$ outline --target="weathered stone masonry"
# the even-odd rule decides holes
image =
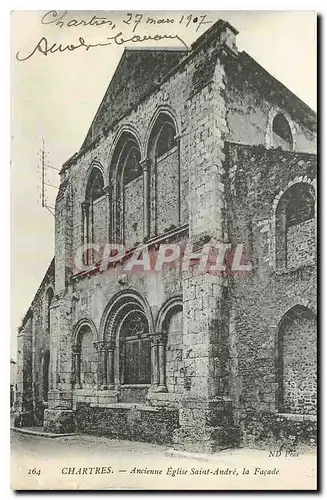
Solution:
[[[34,421],[55,432],[76,430],[107,436],[171,444],[180,449],[209,451],[234,446],[265,446],[273,441],[290,445],[315,441],[316,381],[315,318],[315,269],[316,159],[315,154],[316,116],[308,107],[246,54],[237,50],[235,28],[220,20],[193,44],[191,50],[126,50],[111,82],[80,151],[64,164],[56,204],[55,258],[25,318],[19,333],[17,425],[28,425]],[[178,260],[159,271],[124,272],[124,261],[100,270],[97,260],[106,243],[124,244],[129,250],[145,245],[154,259],[161,244],[191,244],[199,252],[204,244],[218,241],[230,244],[244,243],[244,254],[253,267],[249,273],[215,275],[184,271]],[[81,245],[91,242],[99,246],[86,256],[87,270],[76,269],[75,255]]]

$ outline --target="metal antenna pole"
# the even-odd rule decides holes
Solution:
[[[60,172],[60,169],[54,167],[46,162],[45,143],[44,139],[42,137],[41,165],[41,204],[42,208],[45,208],[56,218],[54,211],[54,207],[49,206],[46,198],[45,187],[46,186],[48,186],[52,188],[58,189],[58,186],[52,184],[48,182],[46,182],[45,177],[46,173],[46,169],[49,168],[55,171]]]

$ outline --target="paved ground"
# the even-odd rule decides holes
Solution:
[[[315,488],[315,454],[311,452],[301,453],[299,457],[290,457],[271,458],[268,451],[239,449],[225,451],[211,455],[179,454],[162,446],[145,443],[117,440],[86,435],[71,436],[53,439],[24,435],[11,432],[12,460],[12,485],[14,489],[109,489],[114,488],[155,489],[290,489]]]
[[[167,447],[145,443],[109,439],[105,437],[98,437],[87,435],[82,435],[63,437],[52,439],[35,436],[24,435],[11,431],[11,440],[12,454],[15,456],[23,455],[27,457],[34,458],[46,457],[50,456],[56,458],[67,457],[67,454],[72,455],[76,455],[81,458],[96,458],[100,456],[104,458],[123,457],[130,455],[138,458],[150,455],[153,456],[162,457],[165,453]]]

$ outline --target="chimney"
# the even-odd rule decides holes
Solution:
[[[238,51],[236,43],[236,36],[238,32],[233,26],[226,21],[220,19],[216,22],[205,32],[192,44],[192,49],[196,51],[200,47],[206,44],[214,46],[218,46],[226,51],[235,55],[238,55]]]
[[[219,39],[219,44],[223,47],[225,47],[231,51],[235,54],[238,54],[238,49],[236,43],[236,37],[239,32],[235,29],[232,25],[225,21],[222,21],[220,34]]]

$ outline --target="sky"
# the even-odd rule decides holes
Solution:
[[[261,65],[312,108],[316,111],[316,24],[315,13],[308,11],[265,11],[145,12],[133,13],[132,17],[123,11],[107,12],[94,11],[50,13],[45,18],[46,11],[12,11],[11,16],[11,296],[11,356],[16,360],[16,339],[17,329],[36,292],[54,254],[54,218],[50,211],[41,206],[41,191],[40,152],[44,138],[47,163],[57,169],[80,148],[124,50],[124,45],[113,44],[106,46],[44,54],[37,52],[25,61],[18,61],[15,55],[22,59],[30,55],[43,36],[47,39],[49,49],[54,44],[79,44],[80,36],[90,44],[104,43],[107,36],[112,36],[121,31],[125,39],[138,35],[168,34],[173,37],[177,35],[189,46],[218,19],[229,21],[239,32],[237,39],[238,49],[246,51]],[[76,26],[77,22],[90,20],[93,15],[106,18],[109,22],[101,26]],[[126,43],[127,47],[145,48],[162,46],[164,42],[148,41],[141,43]],[[60,180],[57,171],[47,168],[47,183],[57,186]],[[45,195],[46,204],[53,207],[57,189],[48,186]],[[145,23],[148,17],[155,19],[174,19],[173,23],[157,25]],[[165,40],[165,46],[185,48],[177,38]],[[209,24],[199,25],[200,18]]]

